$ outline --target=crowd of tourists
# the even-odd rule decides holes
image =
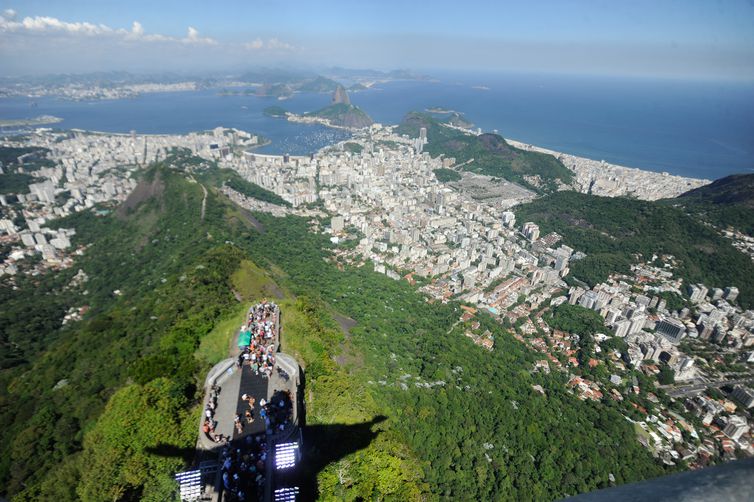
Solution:
[[[221,434],[215,434],[215,430],[217,426],[217,422],[215,419],[215,413],[217,406],[218,399],[221,389],[218,385],[213,385],[210,391],[210,396],[204,411],[204,420],[202,428],[204,434],[213,442],[221,444],[227,443],[230,438]]]
[[[238,366],[248,365],[254,374],[269,378],[272,374],[275,363],[275,338],[278,306],[273,302],[264,301],[250,308],[247,320],[241,327],[239,338],[239,345],[241,349],[237,362]]]
[[[221,467],[223,488],[225,493],[225,500],[242,502],[261,499],[264,491],[265,476],[268,447],[265,433],[254,435],[248,435],[227,445],[223,450],[221,456],[222,465]]]
[[[276,390],[268,402],[259,402],[262,406],[259,416],[265,420],[265,425],[267,430],[271,430],[273,433],[281,431],[288,427],[291,423],[292,417],[292,407],[293,405],[291,393],[287,390]]]
[[[273,432],[278,432],[283,430],[290,425],[292,418],[292,408],[293,404],[291,394],[289,390],[276,390],[269,401],[263,398],[259,402],[259,418],[265,423],[265,430]],[[244,394],[239,398],[248,406],[241,406],[242,411],[236,414],[234,420],[234,425],[238,436],[242,435],[246,427],[255,421],[255,406],[256,400],[251,396]]]

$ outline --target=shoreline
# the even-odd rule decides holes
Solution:
[[[612,164],[603,160],[597,160],[548,149],[509,138],[504,138],[510,145],[525,151],[532,151],[552,155],[574,173],[574,185],[581,192],[605,196],[630,196],[645,200],[655,200],[675,197],[690,190],[710,184],[713,180],[674,175],[667,172],[659,172],[633,167]]]
[[[575,175],[571,187],[580,192],[609,197],[624,196],[633,197],[644,200],[655,200],[675,197],[690,190],[709,184],[712,180],[687,177],[637,168],[612,164],[605,161],[586,158],[537,146],[509,138],[504,138],[510,145],[525,151],[532,151],[552,155],[563,163]],[[326,119],[305,117],[306,119],[299,122],[299,116],[292,119],[290,112],[284,117],[279,117],[304,125],[319,125],[352,132],[352,129],[325,123]],[[106,135],[126,137],[133,134],[115,132],[86,130],[78,128],[70,128],[69,131],[83,134]],[[191,133],[173,134],[167,133],[151,134],[135,133],[139,137],[157,137],[182,136]],[[263,138],[267,140],[251,148],[255,150],[267,146],[273,142],[268,138]],[[460,127],[448,126],[473,134],[477,133]],[[211,131],[196,131],[194,133],[207,133]]]

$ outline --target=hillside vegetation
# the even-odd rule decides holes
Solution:
[[[473,135],[448,127],[428,113],[412,112],[405,116],[397,130],[398,134],[405,134],[411,137],[418,137],[420,128],[426,127],[428,142],[423,149],[433,156],[443,155],[455,158],[458,165],[464,170],[501,178],[521,184],[538,192],[551,192],[557,190],[559,184],[570,185],[574,174],[559,161],[551,155],[535,152],[529,152],[512,147],[500,135],[492,134]],[[534,182],[531,177],[538,177],[539,182]]]
[[[723,229],[731,227],[754,237],[754,173],[728,176],[715,181],[710,184],[687,192],[674,199],[669,199],[663,202],[681,206],[687,211]]]
[[[446,183],[449,182],[459,181],[462,177],[458,172],[451,169],[443,168],[433,169],[433,172],[438,181]]]
[[[90,212],[79,213],[60,223],[78,228],[75,244],[89,246],[74,268],[56,274],[24,279],[12,294],[9,282],[0,283],[1,294],[15,300],[4,304],[0,327],[4,342],[15,348],[11,368],[0,371],[0,415],[5,426],[1,432],[0,486],[16,500],[168,500],[174,497],[173,471],[184,466],[184,459],[159,456],[149,450],[161,444],[180,449],[194,446],[196,430],[197,383],[207,368],[195,359],[194,352],[216,321],[233,310],[235,303],[230,278],[241,262],[242,251],[224,243],[231,228],[230,207],[210,192],[204,222],[199,217],[203,190],[176,171],[160,167],[147,173],[142,183],[154,189],[135,191],[141,200],[131,200],[131,209],[99,217]],[[62,326],[62,314],[68,307],[91,306],[85,321]],[[71,283],[70,278],[80,267],[90,278],[79,287]]]
[[[671,254],[681,263],[676,273],[688,282],[701,282],[710,287],[737,286],[741,291],[738,301],[743,308],[754,307],[754,263],[750,258],[734,248],[727,239],[720,236],[715,230],[686,214],[680,209],[659,203],[621,198],[610,198],[565,191],[555,193],[518,207],[516,213],[519,222],[532,221],[540,225],[542,234],[554,231],[563,236],[565,243],[587,254],[586,258],[572,263],[571,274],[591,285],[604,280],[612,272],[628,272],[631,263],[650,259],[653,254]]]
[[[286,273],[281,282],[294,293],[318,299],[357,322],[347,336],[330,330],[332,338],[318,346],[317,357],[307,356],[307,382],[314,381],[313,410],[328,402],[332,411],[312,412],[318,424],[332,417],[373,417],[378,414],[388,418],[379,426],[384,430],[368,448],[378,448],[380,456],[358,454],[326,467],[318,479],[321,496],[345,499],[386,497],[400,486],[407,493],[424,492],[431,498],[487,500],[502,499],[549,500],[607,485],[610,472],[622,483],[655,475],[663,471],[635,439],[633,430],[613,407],[582,402],[566,392],[564,375],[533,374],[530,370],[537,357],[488,316],[480,315],[481,329],[489,329],[495,336],[495,352],[484,351],[462,336],[463,326],[452,327],[462,312],[457,305],[430,304],[405,282],[397,282],[363,268],[342,269],[322,261],[330,244],[325,236],[309,233],[307,222],[298,218],[275,219],[261,214],[256,217],[266,226],[276,225],[276,232],[265,232],[252,240],[251,251],[256,263],[272,262]],[[380,487],[377,467],[405,462],[413,457],[422,477],[410,476],[411,482],[398,478]],[[326,375],[333,368],[345,378],[318,399],[317,385],[335,382]],[[531,390],[536,383],[546,388],[546,397]],[[328,455],[325,446],[314,455]],[[401,501],[417,498],[400,496]]]
[[[269,106],[263,109],[263,114],[266,116],[276,118],[285,118],[288,111],[283,108],[279,106],[275,105],[273,106]]]
[[[198,171],[197,176],[200,181],[207,182],[210,186],[219,187],[226,186],[248,197],[280,206],[290,207],[291,204],[275,193],[247,180],[243,178],[234,170],[226,168],[220,168],[216,166],[212,166]]]

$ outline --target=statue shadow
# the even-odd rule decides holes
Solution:
[[[381,432],[379,424],[387,420],[386,416],[380,415],[367,422],[351,424],[308,425],[302,428],[303,443],[301,460],[296,469],[289,471],[276,471],[274,475],[276,484],[283,486],[297,486],[301,489],[299,500],[306,501],[318,499],[317,477],[322,470],[332,463],[336,462],[351,454],[368,447]],[[177,447],[169,444],[159,444],[153,447],[146,448],[146,452],[162,457],[181,458],[189,465],[197,465],[200,460],[215,460],[222,446],[200,453],[194,448]]]
[[[376,427],[388,418],[384,416],[380,415],[367,422],[352,424],[308,425],[303,430],[303,451],[302,460],[296,476],[301,492],[301,501],[315,500],[318,498],[317,481],[318,474],[330,464],[338,461],[351,454],[368,447],[381,432],[380,428]]]

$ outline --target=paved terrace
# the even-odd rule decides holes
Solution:
[[[213,437],[221,436],[230,439],[233,448],[247,441],[247,436],[257,437],[264,436],[268,453],[273,451],[275,443],[285,441],[298,433],[298,387],[300,380],[298,363],[291,356],[278,352],[280,341],[280,308],[275,307],[272,318],[274,329],[266,347],[271,347],[275,360],[269,376],[260,371],[254,372],[249,362],[238,365],[242,351],[238,344],[244,342],[239,338],[244,328],[238,329],[229,358],[217,364],[209,373],[205,381],[204,411],[215,395],[216,404],[212,418],[216,424],[214,433],[206,434],[203,429],[205,418],[203,413],[199,426],[199,438],[198,443],[199,457],[208,464],[223,465],[223,456],[219,462],[214,462],[224,448],[224,442],[214,442]],[[292,416],[288,425],[283,428],[267,429],[261,411],[261,400],[269,402],[275,397],[276,404],[285,393],[291,396],[292,406]],[[236,500],[231,495],[223,490],[223,472],[219,469],[205,476],[201,500]],[[247,500],[272,500],[273,479],[272,454],[266,457],[265,482],[262,493],[257,493],[258,498],[251,496]],[[237,413],[243,417],[249,407],[248,402],[241,399],[245,393],[255,399],[252,411],[254,421],[249,424],[242,418],[244,426],[240,433],[236,428],[234,422]]]
[[[249,364],[242,364],[239,369],[237,362],[242,350],[238,344],[242,329],[235,334],[235,342],[231,353],[233,357],[220,363],[219,368],[225,372],[217,377],[216,383],[221,389],[218,396],[214,419],[217,423],[215,433],[234,439],[239,439],[247,435],[265,432],[264,422],[260,417],[262,399],[269,400],[275,388],[271,385],[270,379],[260,372],[254,373]],[[254,423],[245,425],[242,433],[238,433],[234,425],[234,419],[237,413],[243,416],[249,405],[240,399],[243,394],[247,394],[254,398],[255,402],[253,409]],[[269,342],[273,349],[273,353],[277,353],[279,346],[280,320],[280,309],[276,308],[273,316],[274,328],[273,338]],[[211,394],[212,383],[208,375],[208,380],[205,384],[206,394],[204,405],[205,410]],[[216,445],[205,436],[207,446],[212,447]],[[277,371],[273,370],[272,375],[277,376]]]

